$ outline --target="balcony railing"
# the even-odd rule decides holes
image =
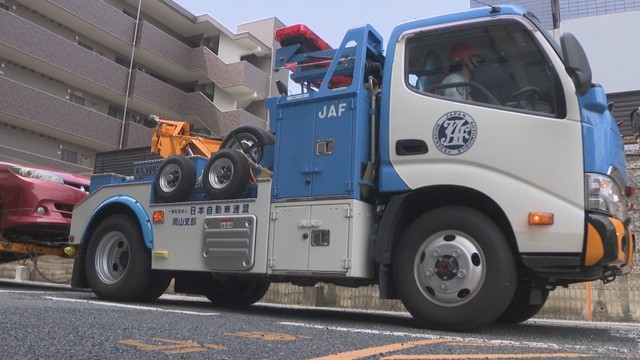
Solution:
[[[90,147],[100,151],[117,149],[119,143],[122,121],[73,103],[66,99],[55,96],[6,78],[0,77],[0,112],[9,117],[31,124],[30,129],[34,125],[42,127],[46,133],[74,143],[89,143]]]
[[[136,21],[119,10],[101,0],[30,0],[25,2],[27,6],[34,9],[59,22],[64,23],[68,20],[68,15],[72,14],[86,26],[97,28],[127,44],[131,44]]]
[[[147,22],[143,22],[139,38],[139,47],[145,49],[166,60],[186,72],[201,72],[204,76],[212,81],[220,88],[246,87],[249,92],[255,92],[264,97],[268,95],[268,75],[247,61],[242,61],[228,65],[209,49],[205,47],[192,48],[188,46]]]
[[[151,76],[140,71],[135,72],[135,82],[133,88],[133,97],[148,103],[159,104],[167,111],[179,115],[181,119],[194,118],[209,128],[214,135],[220,136],[224,135],[234,128],[241,125],[252,125],[262,128],[266,128],[266,122],[244,110],[227,111],[223,112],[201,93],[186,93],[167,84]]]
[[[3,57],[23,65],[27,62],[31,69],[46,74],[53,74],[64,72],[64,81],[69,84],[108,98],[124,94],[126,88],[127,70],[111,61],[47,30],[6,11],[0,11],[0,46],[5,47]]]

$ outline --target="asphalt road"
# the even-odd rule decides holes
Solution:
[[[467,333],[450,333],[419,329],[406,314],[329,309],[308,308],[261,304],[245,309],[213,308],[206,299],[165,295],[156,303],[113,303],[101,301],[90,292],[77,292],[65,287],[0,280],[0,318],[2,322],[0,337],[0,358],[5,359],[300,359],[532,359],[640,359],[640,324],[570,322],[533,320],[515,326],[494,326]]]

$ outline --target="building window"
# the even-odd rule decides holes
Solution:
[[[69,100],[74,103],[83,106],[85,106],[86,99],[81,96],[73,93],[70,93],[69,96]]]
[[[69,163],[78,164],[78,153],[70,150],[65,149],[61,149],[61,160]]]
[[[121,108],[111,105],[110,105],[108,109],[108,116],[118,119],[122,119],[124,114],[124,110]]]

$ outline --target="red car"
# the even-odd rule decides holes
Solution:
[[[89,185],[89,178],[57,170],[4,162],[0,162],[0,233],[6,240],[25,242],[62,242],[67,241],[73,207],[87,196]]]

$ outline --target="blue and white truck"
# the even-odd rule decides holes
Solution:
[[[369,25],[349,30],[338,49],[333,49],[302,24],[278,29],[275,36],[282,46],[275,53],[275,69],[291,72],[291,82],[301,86],[298,94],[279,83],[280,96],[268,99],[269,131],[244,127],[230,133],[212,157],[180,156],[134,163],[134,174],[97,174],[92,177],[90,196],[74,209],[69,243],[80,251],[74,266],[73,287],[89,287],[101,298],[117,301],[155,300],[175,278],[175,292],[203,294],[216,305],[250,305],[262,299],[270,284],[283,282],[309,286],[322,282],[352,287],[378,285],[381,299],[399,299],[423,327],[465,331],[494,322],[515,323],[524,321],[537,314],[554,288],[599,279],[607,283],[630,271],[635,246],[628,211],[633,190],[627,175],[621,134],[608,108],[604,89],[592,83],[589,61],[574,35],[564,33],[558,45],[532,14],[513,6],[490,6],[402,23],[393,30],[385,53],[380,35]],[[444,80],[457,72],[457,81]]]

